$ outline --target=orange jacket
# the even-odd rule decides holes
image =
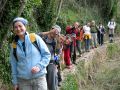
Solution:
[[[84,36],[83,38],[84,34],[83,28],[82,27],[81,29],[77,31],[76,40],[84,41],[83,40]]]

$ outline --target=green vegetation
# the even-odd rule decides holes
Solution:
[[[78,88],[80,89],[76,88],[73,90],[119,90],[120,88],[120,56],[119,58],[120,53],[120,49],[119,44],[109,44],[107,48],[107,52],[106,56],[107,55],[105,60],[102,60],[100,54],[101,53],[96,53],[96,54],[93,59],[85,63],[84,61],[80,61],[78,65],[77,66],[77,72],[73,74],[72,73],[71,77],[69,77],[71,75],[69,75],[68,75],[63,83],[63,88],[62,86],[61,90],[72,90],[69,88],[72,88],[72,84],[68,82],[76,83],[76,79],[78,83],[77,82],[76,87],[80,87]],[[86,63],[87,65],[87,66],[85,65]],[[69,79],[68,80],[68,76],[69,78]]]
[[[120,53],[120,49],[119,44],[110,44],[109,46],[108,44],[107,51],[107,55],[108,57],[106,61],[101,65],[99,70],[97,72],[95,76],[96,81],[96,85],[99,86],[97,87],[102,89],[100,90],[119,90],[120,88],[120,60],[119,62],[120,56],[119,58]]]
[[[11,33],[12,27],[12,22],[13,18],[17,17],[18,16],[22,16],[26,18],[30,21],[32,21],[31,16],[31,11],[33,10],[34,4],[35,6],[39,3],[37,2],[41,0],[29,0],[27,3],[27,0],[22,0],[22,1],[24,2],[20,2],[21,0],[3,0],[1,1],[0,2],[0,8],[1,6],[0,13],[1,11],[0,18],[0,69],[1,67],[0,72],[0,82],[2,83],[2,87],[0,83],[0,89],[5,85],[6,85],[4,89],[9,90],[11,89],[9,88],[11,84],[11,70],[9,58],[10,52],[10,44],[12,40],[11,41],[12,37],[12,31]],[[34,23],[29,27],[31,28],[33,24],[35,29],[35,23]]]
[[[120,11],[119,13],[120,7],[120,2],[119,0],[1,0],[0,3],[0,49],[0,69],[1,67],[0,74],[0,81],[1,79],[4,84],[11,84],[11,74],[9,60],[9,56],[10,44],[12,40],[12,37],[13,33],[11,32],[12,28],[12,21],[15,17],[19,16],[27,18],[29,20],[29,24],[28,28],[30,29],[30,32],[35,32],[46,31],[50,29],[52,25],[56,23],[62,27],[62,33],[65,33],[65,29],[66,25],[71,25],[76,21],[81,22],[79,23],[83,25],[87,22],[94,19],[97,23],[101,21],[106,25],[106,21],[107,23],[109,19],[113,17],[116,19],[117,23],[117,31],[116,29],[117,34],[120,33]],[[78,74],[67,76],[70,77],[68,80],[75,84],[71,87],[77,88],[75,89],[77,90],[78,88],[78,82],[82,82],[81,87],[84,86],[86,86],[87,80],[86,82],[87,77],[88,79],[86,70],[83,65],[84,65],[84,62],[80,62],[80,66],[78,66]],[[116,58],[117,60],[119,53],[119,47],[115,45],[112,45],[108,46],[108,58]],[[92,67],[92,65],[95,67],[98,65],[97,61],[96,63],[94,62],[90,67]],[[73,76],[77,76],[81,81],[72,77]],[[59,6],[61,1],[63,2],[61,6],[63,6],[60,8]],[[116,51],[114,54],[112,53],[115,51]],[[66,85],[65,83],[65,89],[67,84]],[[58,14],[59,12],[60,10],[60,14]]]
[[[11,81],[11,69],[10,69],[10,63],[9,63],[9,53],[8,52],[9,52],[9,49],[10,48],[8,42],[5,41],[3,43],[4,43],[4,46],[3,46],[4,48],[0,49],[0,68],[2,68],[0,69],[0,81],[3,85],[8,85],[7,87],[7,90],[9,90],[10,87],[9,85]],[[4,52],[4,53],[3,52]],[[1,86],[1,85],[0,86]],[[0,87],[1,88],[1,87]]]
[[[79,86],[78,83],[79,85],[78,79],[75,74],[71,75],[73,74],[69,74],[64,82],[63,86],[62,86],[61,90],[79,90]]]
[[[41,5],[40,5],[33,9],[35,10],[34,15],[34,16],[38,25],[40,29],[39,32],[40,30],[43,31],[48,31],[55,22],[55,20],[57,16],[57,9],[55,8],[59,7],[57,5],[58,1],[54,0],[41,0]]]
[[[108,56],[109,59],[114,59],[119,58],[120,52],[120,50],[119,45],[115,44],[110,44],[107,49],[108,54],[107,52]]]
[[[63,27],[63,31],[65,29],[64,24],[66,26],[67,25],[71,25],[75,22],[77,21],[80,22],[81,25],[87,24],[85,23],[92,20],[96,20],[96,22],[98,22],[102,20],[103,20],[97,7],[98,6],[95,6],[91,7],[87,5],[82,5],[84,6],[80,5],[84,3],[84,1],[80,3],[76,2],[73,0],[68,0],[68,1],[64,1],[64,3],[59,17],[61,17],[59,18],[63,20],[60,20],[64,22],[61,22],[63,26],[62,29]],[[59,23],[59,20],[56,22]],[[69,1],[69,3],[67,2]]]

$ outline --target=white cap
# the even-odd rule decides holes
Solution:
[[[57,25],[55,25],[51,27],[57,30],[57,33],[55,34],[60,34],[61,30],[61,27]]]

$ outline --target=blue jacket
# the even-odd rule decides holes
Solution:
[[[48,48],[40,36],[36,35],[36,40],[40,50],[39,52],[38,49],[34,46],[30,40],[28,32],[26,36],[25,34],[25,53],[23,50],[22,41],[20,40],[18,40],[17,44],[16,53],[18,61],[16,59],[13,54],[13,48],[11,48],[10,60],[12,71],[12,81],[14,85],[18,84],[17,80],[18,78],[27,79],[31,79],[39,77],[45,75],[47,73],[46,68],[46,67],[49,63],[51,56],[50,52],[49,52]],[[39,72],[35,74],[31,73],[31,70],[33,66],[37,66],[41,69],[40,70]]]

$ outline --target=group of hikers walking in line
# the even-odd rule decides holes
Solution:
[[[89,52],[91,48],[93,49],[98,47],[98,45],[103,45],[104,43],[104,35],[106,31],[104,25],[100,22],[97,26],[94,20],[91,21],[86,23],[86,25],[80,25],[79,22],[76,22],[72,25],[70,25],[66,26],[65,32],[67,32],[65,34],[61,34],[61,27],[57,25],[52,26],[50,30],[45,32],[40,32],[36,34],[34,33],[28,33],[27,27],[28,23],[29,22],[25,19],[21,17],[18,17],[13,20],[13,31],[15,35],[11,46],[10,59],[12,74],[12,82],[14,86],[14,90],[57,90],[57,87],[62,85],[61,84],[62,79],[61,74],[61,63],[66,65],[66,68],[71,69],[73,64],[77,65],[76,61],[76,57],[81,57],[82,53],[85,52]],[[114,19],[110,19],[112,21],[108,22],[109,34],[109,41],[113,43],[114,30],[116,26]]]

